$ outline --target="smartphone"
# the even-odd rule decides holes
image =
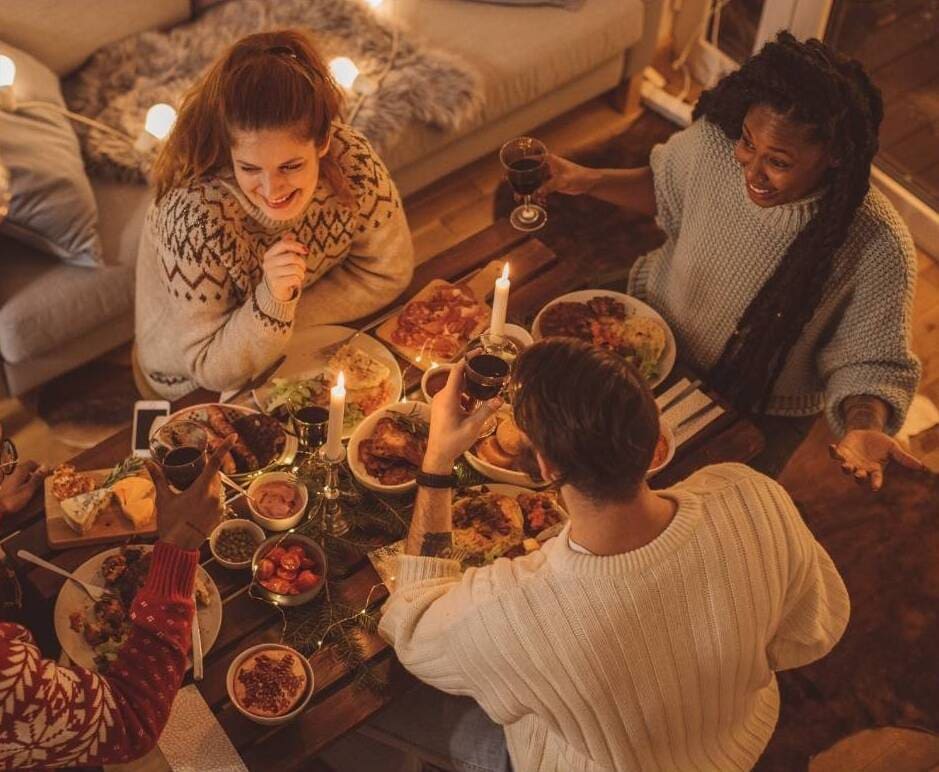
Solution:
[[[132,435],[132,455],[139,457],[148,458],[150,454],[149,442],[154,423],[158,418],[166,418],[170,413],[170,402],[163,400],[154,400],[152,401],[139,401],[135,402]]]

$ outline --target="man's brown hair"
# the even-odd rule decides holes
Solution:
[[[514,378],[514,409],[516,422],[528,436],[534,447],[560,474],[560,483],[571,485],[592,499],[604,501],[634,498],[650,465],[659,435],[658,411],[649,387],[633,366],[615,354],[572,338],[551,338],[537,343],[522,353],[517,360]]]

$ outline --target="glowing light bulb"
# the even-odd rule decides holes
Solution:
[[[0,55],[0,88],[12,86],[14,84],[16,69],[14,61],[9,57],[5,55]]]
[[[365,0],[373,9],[379,8],[382,4],[384,0]]]
[[[354,83],[359,74],[359,69],[351,59],[343,56],[332,59],[329,63],[329,67],[335,79],[346,89],[352,89]]]
[[[148,110],[145,121],[145,131],[152,135],[159,140],[164,139],[170,132],[176,120],[177,114],[173,107],[164,103],[157,103]]]

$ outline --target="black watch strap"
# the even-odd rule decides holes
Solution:
[[[451,473],[447,475],[430,474],[423,471],[418,471],[416,478],[417,485],[424,487],[440,489],[453,488],[457,486],[457,479],[455,474]]]

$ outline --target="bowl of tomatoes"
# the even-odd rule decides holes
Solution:
[[[272,602],[286,606],[302,605],[311,601],[319,594],[325,583],[327,564],[325,552],[313,539],[298,533],[273,536],[261,543],[255,552],[252,561],[252,576],[258,592]]]

